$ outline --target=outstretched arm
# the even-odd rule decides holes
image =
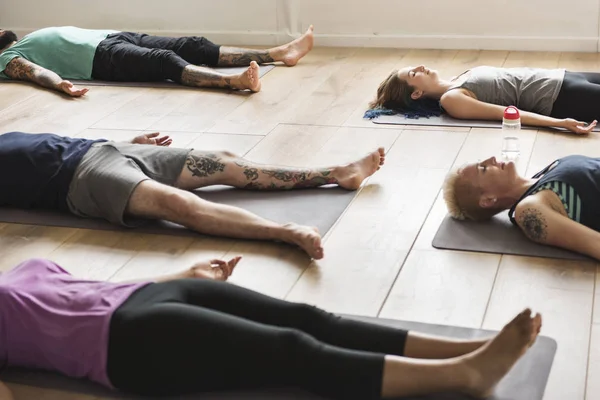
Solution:
[[[165,136],[159,137],[160,133],[158,132],[152,132],[154,133],[144,134],[140,135],[131,140],[131,143],[136,144],[144,144],[160,146],[166,147],[172,145],[172,140],[169,136]]]
[[[27,81],[35,83],[43,87],[66,93],[73,97],[80,97],[89,91],[86,88],[82,89],[77,88],[70,82],[62,79],[59,75],[32,62],[20,57],[16,57],[8,63],[4,71],[7,76],[13,79]]]
[[[516,221],[527,237],[536,242],[543,244],[559,247],[592,257],[597,260],[600,260],[600,233],[581,224],[571,219],[557,211],[539,199],[534,196],[524,199],[517,207],[516,212]]]
[[[444,94],[441,99],[441,104],[444,109],[451,117],[461,119],[502,120],[505,107],[480,101],[471,97],[459,90],[454,90]],[[531,126],[564,128],[578,134],[587,134],[591,132],[596,125],[597,121],[593,121],[589,125],[583,122],[572,119],[559,119],[530,112],[519,110],[522,124]]]
[[[10,390],[4,383],[0,382],[0,399],[5,400],[14,400],[14,398]]]
[[[180,272],[147,279],[138,279],[126,282],[146,282],[150,281],[158,283],[181,279],[205,279],[225,281],[230,277],[234,269],[242,257],[238,256],[227,261],[216,259],[202,261],[195,264],[192,267]]]

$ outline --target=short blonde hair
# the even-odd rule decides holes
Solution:
[[[453,218],[461,220],[468,219],[479,221],[484,220],[488,220],[504,209],[495,207],[487,208],[480,207],[480,198],[482,191],[471,182],[462,176],[460,168],[456,168],[449,173],[445,179],[443,186],[443,197],[449,213]]]

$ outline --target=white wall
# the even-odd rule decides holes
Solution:
[[[298,35],[311,23],[315,25],[317,36],[317,45],[430,48],[493,49],[551,51],[598,51],[599,36],[600,0],[331,0],[73,0],[0,0],[0,27],[13,29],[21,34],[47,26],[68,25],[92,28],[107,28],[167,35],[204,35],[222,44],[270,45],[284,42]]]

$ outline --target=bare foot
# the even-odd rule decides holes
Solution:
[[[526,309],[505,326],[499,334],[487,344],[478,350],[461,358],[466,363],[471,384],[466,392],[472,396],[480,398],[484,398],[490,395],[498,383],[510,370],[519,359],[535,341],[541,328],[542,320],[539,314],[532,318],[530,309]]]
[[[283,239],[287,242],[298,245],[301,248],[312,258],[317,260],[323,258],[324,252],[321,242],[321,237],[317,229],[317,228],[299,225],[294,223],[290,223],[285,225],[287,231],[289,236]]]
[[[358,161],[339,167],[334,170],[334,175],[337,180],[340,187],[350,190],[354,190],[358,189],[364,180],[375,173],[385,162],[385,151],[383,147],[381,147],[377,150],[372,152]]]
[[[281,61],[288,66],[293,66],[297,64],[299,60],[305,56],[308,52],[312,50],[314,43],[314,39],[313,26],[311,25],[301,37],[287,44],[274,49],[270,51],[270,56],[276,61]]]
[[[251,61],[250,65],[246,71],[239,76],[240,85],[236,89],[248,89],[254,92],[257,92],[261,90],[261,84],[259,72],[259,66],[255,61]]]

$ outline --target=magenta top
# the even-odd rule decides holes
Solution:
[[[83,280],[75,278],[55,263],[42,259],[31,259],[20,264],[13,269],[0,275],[0,366],[14,366],[50,370],[75,378],[86,378],[112,388],[106,370],[110,319],[113,313],[133,292],[150,282],[127,284]]]

